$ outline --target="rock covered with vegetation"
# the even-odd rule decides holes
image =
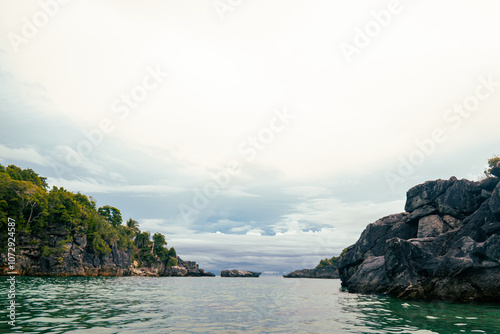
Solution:
[[[322,259],[319,264],[315,268],[311,269],[307,269],[297,270],[282,276],[288,278],[309,278],[332,279],[339,279],[338,264],[341,256],[345,253],[346,249],[344,249],[339,257],[335,257]]]
[[[259,272],[246,271],[233,269],[234,270],[225,270],[221,271],[221,277],[259,277],[261,273]]]
[[[338,279],[339,275],[338,270],[336,265],[326,265],[328,266],[317,267],[313,269],[309,269],[297,270],[290,273],[286,275],[283,275],[283,277],[288,278],[309,278],[332,279]]]
[[[169,268],[185,266],[186,276],[202,276],[205,272],[192,262],[184,262],[178,257],[174,248],[168,248],[164,235],[156,232],[152,237],[149,231],[141,231],[137,221],[129,218],[124,225],[119,209],[109,206],[97,207],[92,198],[80,193],[75,194],[62,188],[54,187],[49,190],[46,178],[40,176],[31,169],[22,169],[13,165],[6,167],[0,165],[0,230],[7,232],[8,217],[16,221],[15,239],[16,249],[16,271],[21,275],[46,276],[125,276],[132,275],[155,276],[170,276]],[[4,275],[8,272],[7,253],[7,233],[0,233],[0,275]]]
[[[402,298],[431,300],[438,299],[461,301],[500,301],[500,185],[496,168],[492,168],[488,171],[491,176],[479,182],[456,179],[429,181],[410,189],[407,193],[405,212],[385,217],[369,225],[355,244],[349,247],[338,265],[343,286],[352,292],[391,294]]]

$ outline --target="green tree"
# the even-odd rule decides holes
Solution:
[[[166,264],[167,267],[177,266],[178,264],[178,259],[176,258],[169,258]]]
[[[139,249],[146,248],[151,244],[150,237],[150,232],[148,231],[143,232],[138,234],[137,235],[134,241],[134,245]]]
[[[169,251],[166,247],[167,243],[163,234],[159,233],[155,233],[153,236],[154,250],[154,254],[158,256],[159,259],[163,262],[167,261],[169,257]]]
[[[317,265],[318,269],[320,267],[333,265],[340,260],[347,250],[347,248],[344,248],[341,253],[338,257],[334,256],[330,259],[326,258],[319,261],[321,262]]]
[[[122,224],[122,218],[120,210],[114,207],[107,205],[98,209],[98,212],[100,216],[101,216],[109,223],[114,227],[118,227],[117,226]]]
[[[489,177],[493,176],[492,175],[491,172],[492,168],[496,167],[497,165],[500,161],[500,157],[499,156],[495,156],[490,159],[488,159],[488,167],[490,167],[486,169],[484,173]]]
[[[130,218],[126,221],[126,225],[132,233],[133,237],[134,236],[140,233],[139,224],[139,223],[131,218]]]
[[[177,254],[175,249],[173,248],[175,247],[171,247],[168,253],[169,257],[173,258],[177,257]]]

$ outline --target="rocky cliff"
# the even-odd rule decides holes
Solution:
[[[369,225],[355,244],[349,247],[339,262],[339,271],[343,286],[352,292],[389,294],[407,299],[422,299],[426,300],[441,299],[461,301],[500,301],[500,188],[499,179],[494,177],[478,182],[453,178],[446,180],[429,181],[408,190],[405,212],[385,217]]]
[[[297,270],[290,273],[286,275],[283,275],[283,277],[288,278],[309,278],[332,279],[339,279],[339,273],[336,265],[331,266],[327,266],[317,267],[313,269],[309,269]]]
[[[127,249],[119,249],[115,242],[111,248],[111,252],[104,254],[98,254],[88,244],[86,235],[82,234],[71,235],[67,232],[62,231],[56,226],[48,226],[45,237],[49,239],[48,251],[40,247],[41,239],[18,231],[17,238],[17,247],[15,268],[19,275],[32,276],[214,276],[214,274],[206,272],[198,267],[197,263],[190,261],[184,261],[178,257],[178,265],[174,267],[167,267],[160,261],[141,267],[131,261],[131,251]],[[8,271],[7,260],[7,254],[1,253],[0,258],[0,275],[6,275]]]

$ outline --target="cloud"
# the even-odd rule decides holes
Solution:
[[[119,183],[111,183],[96,179],[91,177],[81,178],[71,180],[60,178],[49,177],[47,180],[51,185],[55,185],[69,189],[76,189],[84,193],[117,193],[140,194],[148,194],[152,196],[159,195],[164,196],[186,191],[186,189],[178,187],[165,185],[144,184],[134,185]],[[121,180],[124,177],[120,177]]]
[[[12,148],[2,144],[0,144],[0,161],[4,162],[13,161],[11,160],[25,162],[43,166],[49,166],[49,161],[41,155],[40,155],[35,147]]]

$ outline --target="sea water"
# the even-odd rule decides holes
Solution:
[[[61,278],[49,277],[17,277],[16,292],[16,319],[14,328],[8,324],[7,280],[2,276],[1,284],[2,291],[0,333],[80,333],[84,334],[139,333],[422,333],[500,333],[500,304],[464,304],[438,301],[428,302],[405,301],[386,296],[353,294],[341,291],[340,280],[298,279],[285,279],[281,277],[237,278],[206,277],[194,278],[114,277],[110,278],[92,277]]]

